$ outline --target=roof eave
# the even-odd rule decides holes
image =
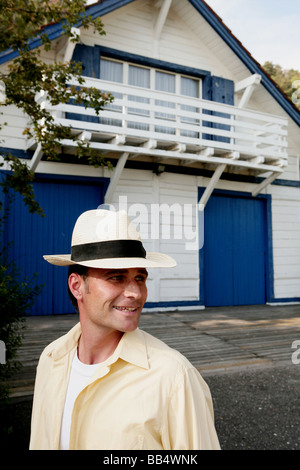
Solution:
[[[261,83],[287,113],[295,122],[300,127],[300,114],[298,110],[271,78],[264,70],[260,64],[256,61],[242,44],[232,33],[228,27],[223,22],[219,16],[206,4],[204,0],[188,0],[194,7],[216,31],[250,71],[252,74],[256,73],[260,74],[262,78]]]

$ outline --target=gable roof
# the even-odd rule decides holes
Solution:
[[[270,76],[252,56],[250,53],[232,33],[230,29],[224,24],[222,20],[204,0],[188,0],[191,4],[204,18],[209,24],[220,36],[223,40],[234,52],[249,70],[253,74],[257,74],[261,75],[261,83],[285,111],[294,121],[300,127],[300,112],[279,87]],[[105,15],[134,1],[135,0],[99,0],[98,2],[86,7],[87,14],[94,18]],[[61,23],[47,25],[44,29],[47,33],[50,40],[56,39],[63,35],[64,31]],[[9,50],[0,53],[0,64],[7,62],[17,56],[17,52]],[[41,42],[38,37],[31,41],[31,49],[41,46]],[[80,22],[79,24],[74,26],[80,26]]]
[[[215,30],[225,42],[239,58],[249,70],[253,74],[257,73],[262,76],[261,83],[293,120],[300,126],[300,112],[270,76],[256,60],[252,56],[248,50],[243,45],[232,33],[230,29],[224,24],[222,20],[211,8],[204,0],[188,0]]]

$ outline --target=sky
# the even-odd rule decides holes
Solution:
[[[205,0],[208,5],[212,8],[236,37],[258,62],[263,65],[267,60],[279,65],[284,69],[295,69],[300,71],[300,0]]]

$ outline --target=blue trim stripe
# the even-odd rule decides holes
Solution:
[[[102,2],[95,5],[92,5],[86,9],[86,15],[90,16],[94,19],[100,16],[102,16],[126,5],[130,3],[135,0],[103,0]],[[58,23],[49,25],[44,28],[43,32],[48,34],[49,39],[52,41],[58,38],[64,34],[63,26],[63,22]],[[10,50],[0,52],[0,64],[1,64],[13,59],[18,56],[18,52]],[[30,50],[38,47],[42,44],[41,39],[38,37],[30,41]],[[82,22],[79,22],[73,26],[80,27]]]
[[[274,298],[269,302],[267,302],[271,304],[276,303],[300,303],[300,297],[294,297],[290,298]]]
[[[175,309],[177,307],[196,307],[194,308],[200,307],[204,307],[204,305],[200,300],[198,301],[180,301],[150,302],[146,302],[144,306],[146,308],[170,308],[170,307]]]
[[[204,70],[186,66],[179,65],[173,63],[152,58],[122,51],[100,45],[99,48],[101,55],[102,56],[133,63],[150,67],[152,67],[169,71],[176,73],[181,73],[185,74],[199,78],[203,78],[211,75],[211,72]]]
[[[174,308],[174,310],[179,307],[195,307],[196,310],[198,306],[199,307],[203,308],[210,308],[205,306],[201,300],[197,302],[193,301],[177,301],[171,302],[173,301],[163,302],[146,302],[143,308],[151,308],[155,309],[166,308]],[[296,303],[300,303],[300,297],[294,297],[292,298],[274,298],[266,302],[266,304],[273,305],[271,304],[282,303],[291,304]],[[216,308],[222,308],[221,306]]]

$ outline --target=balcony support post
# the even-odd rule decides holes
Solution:
[[[120,177],[125,165],[128,158],[129,154],[128,152],[123,152],[125,153],[122,153],[113,171],[113,173],[108,187],[105,196],[105,204],[111,204],[113,194],[119,181]]]
[[[37,146],[37,147],[32,158],[29,163],[29,169],[34,172],[35,172],[36,169],[43,155],[43,152],[41,148],[41,144],[39,143]]]
[[[236,93],[242,91],[243,91],[243,94],[238,105],[239,108],[245,108],[247,105],[254,91],[260,83],[261,81],[261,76],[258,74],[254,74],[249,77],[239,82],[235,85],[235,91]]]
[[[281,173],[282,172],[272,172],[270,176],[265,179],[259,184],[256,186],[255,190],[252,191],[252,196],[255,197],[267,186],[273,182]]]
[[[198,206],[200,211],[203,211],[208,201],[220,178],[226,167],[226,164],[220,164],[216,169],[212,177],[201,198]]]

